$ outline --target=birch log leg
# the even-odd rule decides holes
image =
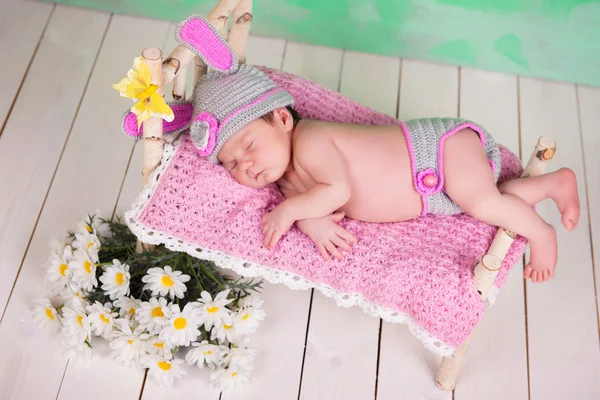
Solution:
[[[500,227],[487,253],[475,268],[474,277],[474,283],[477,290],[481,296],[482,300],[486,301],[489,292],[502,265],[502,261],[506,255],[515,237],[514,233]],[[453,355],[448,357],[444,357],[442,361],[436,377],[436,385],[441,389],[447,391],[454,390],[460,370],[461,365],[468,348],[471,337],[470,335],[460,347],[456,349]],[[544,173],[548,163],[553,157],[556,151],[556,145],[553,139],[541,137],[538,141],[534,150],[523,172],[522,177],[527,177],[540,175]]]
[[[147,185],[149,176],[160,163],[162,157],[163,147],[163,131],[162,118],[158,117],[151,117],[143,123],[143,187]],[[158,85],[160,94],[162,94],[162,89],[160,84],[161,80],[162,52],[157,48],[147,48],[142,53],[142,58],[148,66],[151,74],[151,84]],[[136,247],[137,252],[141,252],[145,249],[152,250],[152,246],[145,245],[138,241]]]

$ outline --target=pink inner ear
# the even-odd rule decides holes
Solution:
[[[208,25],[199,19],[191,19],[179,30],[180,37],[186,42],[196,48],[196,50],[202,54],[206,62],[215,68],[224,71],[228,71],[231,67],[233,63],[232,55],[230,50],[221,39],[217,37]]]
[[[129,112],[125,117],[122,124],[123,130],[128,136],[135,137],[142,137],[142,128],[138,129],[137,121],[137,117],[133,112]]]

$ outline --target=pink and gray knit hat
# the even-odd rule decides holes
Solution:
[[[201,58],[213,71],[201,78],[194,89],[193,102],[193,115],[190,127],[190,134],[193,142],[202,156],[207,156],[210,162],[218,164],[217,156],[225,142],[245,125],[279,108],[294,105],[294,99],[288,92],[279,87],[261,71],[249,65],[240,65],[237,58],[229,45],[203,16],[193,15],[180,23],[176,30],[176,39]]]

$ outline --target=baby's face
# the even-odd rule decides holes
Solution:
[[[218,155],[219,160],[237,182],[245,186],[259,188],[275,182],[283,176],[289,164],[291,156],[291,133],[293,129],[293,121],[286,109],[275,111],[273,126],[262,119],[258,119],[246,125],[226,141]]]

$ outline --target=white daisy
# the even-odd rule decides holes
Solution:
[[[107,338],[113,333],[114,327],[114,321],[118,314],[111,311],[112,304],[109,302],[104,305],[97,301],[93,305],[87,306],[86,309],[89,314],[88,318],[92,327],[93,334]]]
[[[60,294],[61,297],[65,305],[70,306],[76,301],[79,305],[83,304],[84,308],[89,304],[86,299],[86,294],[81,290],[74,291],[69,288],[65,288]]]
[[[95,263],[98,263],[98,253],[101,245],[99,239],[96,234],[86,231],[83,231],[75,233],[75,239],[72,244],[75,249],[83,251],[87,253]]]
[[[206,291],[202,291],[200,300],[198,298],[199,306],[199,312],[207,330],[211,329],[213,325],[218,326],[222,324],[222,320],[230,314],[230,311],[225,306],[233,300],[228,300],[227,297],[230,291],[229,289],[218,293],[213,301],[211,295]]]
[[[171,387],[173,384],[175,379],[179,379],[182,375],[186,375],[186,371],[181,366],[184,362],[183,360],[175,359],[169,360],[157,355],[149,355],[143,359],[143,364],[148,370],[148,375],[159,385],[163,387]]]
[[[76,364],[88,365],[93,362],[93,352],[90,344],[86,341],[83,341],[70,346],[65,350],[64,355],[69,359]]]
[[[83,221],[78,224],[78,231],[92,233],[100,237],[105,237],[107,238],[112,236],[109,224],[103,221],[100,216],[100,211],[96,209],[96,213],[88,217]]]
[[[165,340],[159,338],[159,336],[153,336],[144,341],[146,348],[146,352],[150,354],[155,354],[160,356],[168,360],[172,358],[172,349],[169,345]]]
[[[240,307],[241,308],[248,307],[259,308],[263,305],[264,301],[256,296],[254,295],[249,295],[244,297],[239,301]]]
[[[111,357],[121,365],[129,368],[142,369],[141,358],[146,355],[146,346],[144,341],[150,338],[148,334],[143,332],[139,329],[132,330],[128,320],[124,319],[116,319],[115,324],[116,328],[111,336],[109,345],[113,350]]]
[[[246,306],[241,308],[238,312],[234,314],[233,318],[236,330],[241,335],[246,335],[254,333],[259,324],[261,320],[263,320],[266,314],[264,311],[251,306]]]
[[[106,267],[105,271],[100,278],[100,280],[103,284],[101,287],[109,296],[113,300],[129,295],[130,290],[129,285],[130,275],[129,271],[130,267],[126,264],[121,264],[120,260],[114,259],[113,264]]]
[[[53,333],[57,333],[60,329],[62,325],[58,314],[56,308],[51,304],[50,299],[44,298],[34,300],[34,306],[32,309],[32,316],[33,320],[37,326],[45,330]]]
[[[144,290],[148,289],[152,290],[152,296],[160,295],[161,296],[169,295],[173,300],[175,297],[184,298],[184,293],[187,289],[184,283],[190,281],[190,276],[184,274],[180,271],[173,271],[170,266],[166,266],[163,268],[151,268],[148,270],[147,275],[141,279],[145,283]]]
[[[200,334],[200,330],[198,328],[202,323],[195,310],[194,304],[188,303],[181,312],[179,305],[175,304],[164,308],[165,317],[157,319],[157,322],[164,327],[160,332],[159,337],[167,342],[170,346],[189,346],[190,342],[195,341]]]
[[[113,302],[114,306],[119,308],[119,316],[127,318],[132,318],[135,316],[136,312],[142,305],[142,301],[131,297],[121,297]]]
[[[241,337],[239,333],[231,316],[226,316],[228,317],[223,318],[221,325],[216,325],[212,332],[212,340],[217,339],[221,342],[228,341],[229,343],[236,344],[240,343]]]
[[[259,352],[257,350],[249,348],[244,345],[239,346],[233,346],[229,351],[225,358],[224,363],[227,365],[236,365],[244,367],[246,369],[252,369],[252,365],[256,356]]]
[[[61,293],[66,288],[68,288],[68,283],[71,276],[72,272],[68,265],[72,260],[73,256],[72,247],[62,241],[52,240],[51,243],[51,250],[46,273],[48,283],[53,293]]]
[[[87,291],[92,291],[98,284],[96,276],[96,270],[97,266],[88,253],[79,249],[74,252],[74,259],[69,263],[69,267],[73,272],[72,278],[74,282],[78,287]]]
[[[83,342],[91,337],[91,327],[90,322],[84,308],[80,303],[84,303],[82,302],[74,301],[71,306],[64,306],[62,310],[62,320],[63,326],[61,329],[61,337],[70,345],[74,345]]]
[[[231,365],[226,369],[220,369],[211,374],[212,385],[218,390],[222,391],[241,388],[250,382],[251,371],[239,365]]]
[[[150,298],[150,302],[142,302],[136,313],[135,318],[140,324],[140,327],[148,331],[152,335],[159,334],[162,329],[162,325],[158,324],[157,320],[165,316],[165,311],[168,307],[167,300],[161,297],[159,298]]]
[[[228,354],[229,350],[227,346],[210,344],[206,339],[200,343],[196,342],[192,343],[193,348],[186,354],[186,360],[189,365],[195,364],[202,369],[206,365],[213,370],[224,362],[224,356]]]

